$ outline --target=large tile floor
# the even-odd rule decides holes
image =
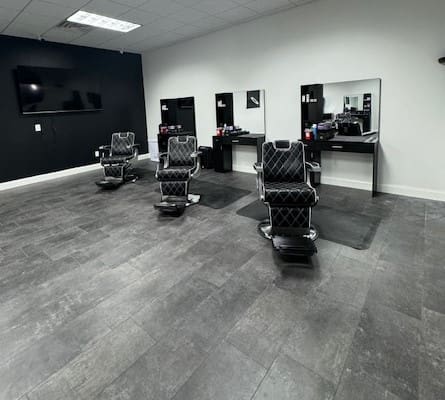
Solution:
[[[201,205],[188,209],[181,218],[161,218],[151,205],[159,199],[152,173],[145,173],[143,179],[114,191],[98,191],[94,184],[99,172],[0,193],[0,400],[103,399],[188,399],[192,400],[267,399],[323,400],[402,399],[440,400],[445,398],[445,204],[387,195],[372,199],[367,192],[322,186],[320,202],[383,217],[370,250],[359,251],[320,239],[313,269],[289,268],[273,256],[270,243],[258,236],[255,221],[238,216],[235,211],[256,199],[254,175],[236,173],[224,174],[205,172],[199,179],[250,189],[253,193],[218,211]],[[153,168],[147,163],[141,163],[141,169]]]

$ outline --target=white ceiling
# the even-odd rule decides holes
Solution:
[[[0,34],[46,40],[108,49],[141,52],[170,45],[174,43],[196,37],[266,15],[289,9],[314,0],[0,0]],[[143,26],[126,34],[95,28],[85,30],[60,28],[56,26],[79,9],[140,24]]]

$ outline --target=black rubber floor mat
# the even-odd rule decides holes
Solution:
[[[378,217],[355,213],[330,207],[320,205],[313,208],[312,217],[313,224],[318,230],[321,238],[360,250],[368,249],[373,241],[376,231],[381,221]],[[253,202],[237,211],[237,214],[246,217],[256,220],[261,221],[268,218],[268,210],[261,200],[257,200]]]

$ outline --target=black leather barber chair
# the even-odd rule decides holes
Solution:
[[[188,194],[189,184],[192,178],[197,177],[200,171],[200,158],[201,152],[197,151],[197,146],[196,137],[190,136],[169,137],[168,144],[168,152],[159,154],[160,159],[156,173],[156,178],[160,182],[161,198],[161,202],[153,206],[164,213],[177,214],[181,214],[188,206],[199,203],[200,195]]]
[[[134,145],[135,135],[131,132],[119,132],[117,133],[113,133],[112,138],[111,145],[100,146],[97,154],[100,158],[100,162],[104,170],[104,176],[102,180],[95,183],[100,187],[108,189],[115,188],[126,182],[130,181],[134,182],[138,179],[137,175],[131,174],[132,163],[138,159],[138,145]]]
[[[311,256],[318,252],[314,243],[318,236],[316,229],[311,224],[311,218],[312,208],[319,202],[317,193],[310,183],[309,172],[320,172],[320,167],[318,163],[305,163],[304,143],[300,142],[276,141],[264,143],[262,148],[263,162],[255,164],[254,167],[257,172],[257,183],[261,200],[265,203],[269,210],[269,218],[259,224],[258,228],[261,235],[266,238],[272,240],[274,249],[284,256]]]

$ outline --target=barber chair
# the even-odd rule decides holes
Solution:
[[[269,209],[269,218],[258,225],[259,233],[264,237],[271,240],[275,250],[282,256],[312,257],[317,251],[315,244],[318,234],[316,230],[311,224],[311,217],[312,209],[317,203],[319,199],[317,193],[310,183],[309,172],[320,172],[319,164],[305,162],[304,144],[300,142],[277,141],[264,143],[262,149],[262,163],[257,163],[253,165],[257,173],[257,182],[260,198]]]
[[[98,151],[96,153],[100,158],[100,162],[104,170],[104,178],[96,183],[96,185],[102,188],[109,189],[115,188],[126,182],[130,181],[134,182],[138,179],[137,175],[131,174],[132,163],[138,159],[138,145],[134,144],[135,136],[133,132],[117,132],[112,135],[111,145],[100,146]]]
[[[200,163],[200,158],[201,152],[197,150],[197,142],[195,137],[191,136],[179,136],[177,137],[170,137],[168,141],[168,152],[159,154],[159,162],[156,174],[156,179],[160,182],[161,202],[154,205],[155,208],[164,213],[180,215],[188,206],[199,203],[200,195],[188,194],[190,180],[198,176],[201,168]]]

